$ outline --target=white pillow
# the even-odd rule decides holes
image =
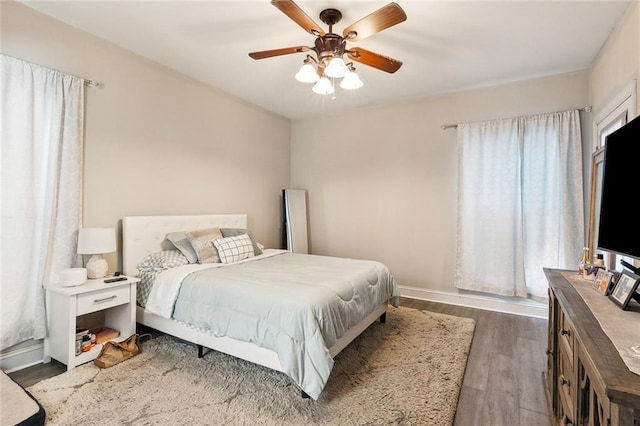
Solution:
[[[254,257],[254,252],[252,239],[246,234],[236,236],[211,240],[217,250],[221,263],[227,264],[236,262],[247,258]]]

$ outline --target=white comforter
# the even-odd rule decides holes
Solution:
[[[174,318],[218,336],[225,335],[235,339],[251,342],[276,352],[283,370],[312,398],[317,399],[327,382],[333,363],[328,349],[353,326],[361,321],[378,306],[388,300],[397,307],[399,294],[395,280],[386,267],[380,262],[299,254],[278,250],[267,250],[263,255],[229,265],[216,264],[188,265],[164,271],[157,277],[146,305],[146,311],[168,318]]]

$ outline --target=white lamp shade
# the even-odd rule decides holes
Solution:
[[[329,77],[336,78],[341,78],[345,76],[349,71],[344,62],[342,58],[334,57],[329,63],[323,72]]]
[[[320,77],[317,73],[315,68],[310,63],[305,63],[298,72],[295,76],[296,80],[305,83],[314,83],[318,81]]]
[[[115,228],[105,228],[91,227],[89,228],[83,228],[79,229],[77,253],[82,254],[102,254],[116,251]]]
[[[335,90],[328,78],[323,76],[318,81],[312,88],[313,92],[318,93],[316,94],[326,95],[334,93]]]
[[[363,82],[355,72],[350,71],[343,79],[340,83],[340,87],[344,89],[349,90],[357,89],[363,86]]]

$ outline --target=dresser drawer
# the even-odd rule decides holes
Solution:
[[[558,370],[557,387],[564,415],[573,421],[574,415],[574,398],[576,386],[575,379],[576,376],[573,370],[573,362],[570,362],[566,354],[562,352],[558,359]]]
[[[129,303],[130,299],[130,285],[83,294],[77,295],[77,307],[76,305],[77,315],[81,315],[106,309],[111,307]]]
[[[559,309],[558,316],[558,341],[559,345],[563,346],[563,349],[566,353],[571,364],[573,364],[574,340],[574,332],[565,315],[563,311]]]
[[[559,405],[559,417],[562,425],[576,425],[574,416],[573,403],[565,393],[561,389],[558,395],[559,395],[560,404]]]

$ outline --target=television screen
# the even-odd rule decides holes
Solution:
[[[637,208],[637,195],[640,191],[640,117],[637,117],[606,137],[598,236],[598,248],[604,250],[635,258],[640,260],[640,212]]]

